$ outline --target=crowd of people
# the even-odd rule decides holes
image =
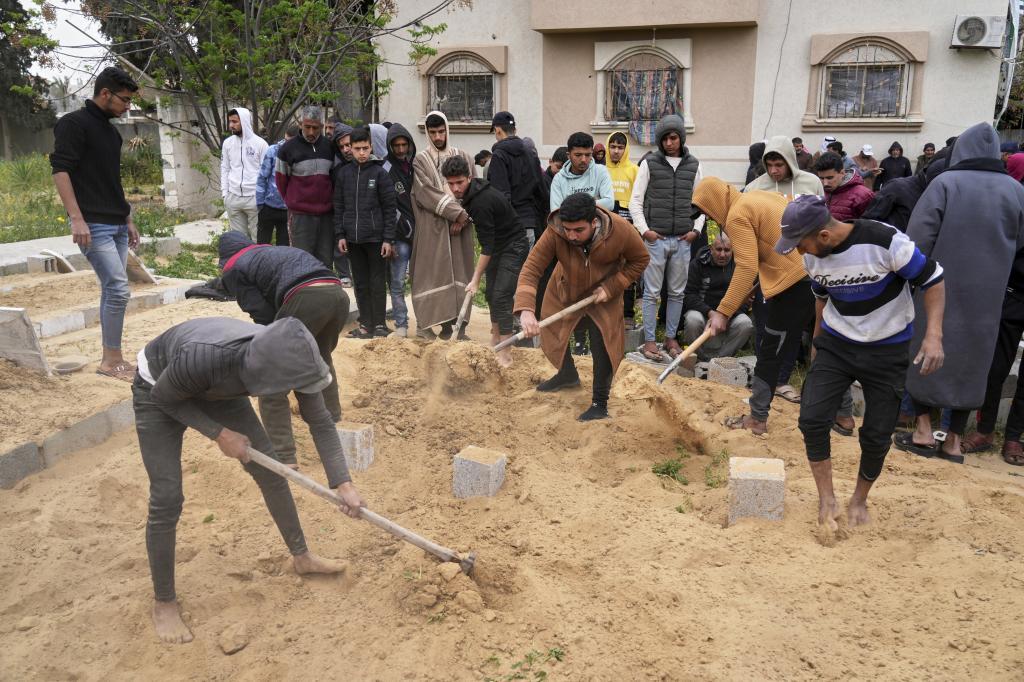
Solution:
[[[585,132],[574,132],[544,165],[509,111],[493,116],[494,147],[473,157],[454,146],[446,116],[437,110],[426,115],[424,149],[399,122],[352,127],[310,105],[274,145],[258,137],[247,109],[230,110],[222,157],[221,190],[230,229],[220,237],[220,284],[253,321],[203,317],[172,327],[139,351],[134,365],[122,356],[120,340],[127,297],[126,256],[139,237],[119,180],[120,136],[108,120],[122,114],[138,88],[126,72],[111,66],[98,76],[93,99],[58,122],[51,164],[74,238],[101,281],[103,357],[98,372],[131,382],[142,457],[151,480],[147,543],[156,599],[152,616],[161,639],[178,642],[192,639],[174,600],[174,537],[183,499],[180,463],[183,432],[193,427],[243,464],[255,480],[300,572],[335,572],[339,567],[309,552],[285,481],[248,461],[250,444],[297,468],[287,392],[293,392],[344,512],[357,516],[363,500],[351,481],[334,424],[342,417],[332,353],[348,320],[350,285],[360,310],[353,338],[409,335],[408,286],[419,339],[466,337],[463,301],[485,286],[493,346],[509,338],[517,327],[539,344],[557,373],[536,386],[543,393],[580,386],[574,354],[593,355],[591,404],[577,417],[582,422],[608,418],[609,393],[640,303],[643,342],[637,349],[647,362],[667,362],[705,330],[713,335],[689,361],[739,353],[752,340],[756,360],[747,414],[728,416],[725,426],[765,434],[774,396],[800,403],[799,425],[819,494],[819,523],[834,528],[842,515],[832,486],[831,435],[854,436],[852,385],[859,381],[865,400],[858,479],[844,516],[851,526],[868,522],[867,498],[891,445],[917,454],[963,462],[963,455],[991,448],[1002,389],[1024,330],[1024,155],[983,122],[936,148],[928,143],[913,169],[896,142],[880,163],[866,144],[851,158],[832,136],[812,156],[799,138],[777,136],[751,146],[750,170],[743,190],[708,173],[686,144],[685,123],[678,115],[666,115],[656,126],[654,149],[634,163],[627,133],[613,131],[601,145]],[[1019,382],[1007,423],[1003,459],[1024,466],[1024,382]],[[808,368],[801,394],[788,382],[807,339]],[[914,420],[914,430],[896,431],[901,410]],[[941,413],[945,436],[937,437],[930,420]],[[395,328],[387,326],[386,298],[390,290]],[[968,416],[978,409],[978,429],[967,435]],[[502,365],[513,362],[508,350],[497,353]],[[541,329],[540,320],[558,315],[558,321]],[[248,398],[259,397],[258,420]]]

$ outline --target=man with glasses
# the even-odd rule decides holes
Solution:
[[[124,70],[108,66],[96,79],[93,98],[81,109],[61,117],[54,130],[55,144],[50,160],[55,185],[69,219],[73,239],[93,267],[101,287],[101,303],[102,359],[96,373],[131,382],[136,368],[123,358],[121,344],[124,316],[130,293],[126,269],[128,249],[138,244],[139,235],[131,216],[131,208],[125,197],[120,177],[121,136],[110,120],[120,117],[129,109],[132,97],[139,87]]]

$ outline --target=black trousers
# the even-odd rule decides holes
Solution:
[[[755,327],[755,340],[754,344],[756,353],[765,335],[764,331],[766,314],[766,303],[759,287],[755,287],[752,308]],[[780,359],[778,385],[788,384],[796,364],[801,346],[795,346]],[[813,324],[813,317],[811,323]]]
[[[814,339],[816,355],[803,385],[799,424],[805,443],[808,459],[813,462],[830,459],[830,435],[836,412],[852,383],[859,380],[863,390],[865,401],[865,415],[858,433],[861,450],[859,476],[868,481],[877,480],[890,446],[890,438],[896,426],[909,358],[909,342],[888,345],[866,346],[845,341],[825,332]]]
[[[294,317],[302,322],[315,338],[321,356],[330,369],[332,383],[321,392],[326,408],[335,422],[340,421],[342,416],[336,370],[333,364],[332,354],[337,346],[339,336],[347,321],[349,308],[349,298],[343,287],[337,284],[304,287],[292,295],[279,310],[275,319]],[[260,417],[269,436],[278,460],[287,464],[295,464],[297,460],[292,425],[292,416],[287,393],[259,396],[258,401]]]
[[[757,350],[757,363],[755,368],[750,401],[751,417],[761,421],[767,420],[773,396],[779,380],[780,368],[784,360],[799,348],[803,331],[815,315],[814,295],[811,291],[810,280],[804,279],[767,301],[758,317],[764,316],[764,334]]]
[[[382,244],[378,242],[356,244],[348,242],[348,257],[359,313],[360,324],[365,328],[372,330],[376,327],[385,325],[387,273],[386,259],[380,253]]]
[[[289,217],[289,236],[291,246],[301,249],[315,256],[328,268],[332,267],[333,251],[335,246],[333,222],[332,214],[316,215],[301,214],[292,212]]]
[[[175,560],[176,528],[184,501],[181,464],[182,439],[187,427],[174,419],[153,402],[150,396],[151,386],[137,375],[132,387],[137,432],[143,462],[150,480],[149,510],[146,531],[146,543],[155,597],[159,601],[175,601]],[[259,486],[267,507],[292,555],[304,554],[307,548],[295,505],[286,479],[252,462],[242,465]],[[195,401],[202,411],[220,424],[249,438],[253,448],[274,457],[271,442],[255,413],[248,396],[236,399],[221,401]]]
[[[593,359],[593,379],[592,402],[607,407],[613,376],[612,364],[603,341],[603,337],[597,324],[588,316],[584,316],[575,329],[589,333],[591,355]],[[563,376],[578,376],[578,371],[575,365],[570,348],[567,346],[559,374]]]
[[[489,309],[490,321],[498,326],[499,334],[504,335],[512,334],[514,328],[513,301],[520,272],[528,254],[529,246],[525,233],[513,242],[505,246],[500,253],[493,254],[485,271],[486,281],[485,294]]]
[[[265,205],[258,212],[257,233],[257,244],[275,244],[274,238],[276,232],[276,246],[289,246],[288,223],[288,214],[287,209],[280,209]]]
[[[989,373],[984,405],[979,412],[978,431],[988,435],[994,431],[1004,383],[1016,358],[1018,347],[1024,332],[1024,293],[1012,292],[1008,290],[1004,299],[997,341]],[[1019,375],[1005,430],[1005,440],[1010,441],[1019,440],[1024,430],[1024,380]]]

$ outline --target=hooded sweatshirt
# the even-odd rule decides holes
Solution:
[[[741,193],[732,186],[719,178],[708,177],[695,190],[693,202],[702,212],[721,226],[732,242],[735,268],[729,287],[716,310],[730,318],[740,309],[753,289],[755,280],[759,279],[763,294],[766,299],[776,296],[806,277],[803,262],[796,250],[784,255],[775,252],[775,245],[781,237],[781,221],[788,199],[774,192],[754,191]]]
[[[811,194],[824,197],[824,191],[820,179],[814,174],[800,170],[795,151],[790,138],[783,135],[772,136],[766,145],[765,150],[765,157],[769,154],[776,154],[782,157],[790,171],[789,178],[780,182],[774,181],[767,172],[755,179],[744,188],[744,192],[759,190],[770,191],[779,193],[791,200],[797,196],[805,194]]]
[[[879,166],[883,172],[878,175],[875,184],[875,189],[881,189],[885,183],[901,177],[908,177],[913,174],[911,166],[910,160],[903,156],[903,147],[897,142],[893,142],[888,151],[889,155],[880,162]],[[898,149],[902,154],[898,157],[891,157],[892,151]]]
[[[353,128],[341,122],[337,122],[333,133],[330,142],[333,153],[333,164],[331,170],[331,174],[332,182],[336,185],[338,174],[343,166],[351,162],[351,160],[344,158],[338,148],[339,140],[347,136],[351,135]]]
[[[388,153],[387,141],[388,129],[384,126],[378,123],[372,123],[368,126],[370,131],[371,137],[372,154],[380,159],[384,159]]]
[[[610,211],[614,208],[614,199],[611,179],[607,167],[597,163],[592,159],[586,171],[581,175],[573,174],[571,161],[567,161],[556,175],[552,181],[550,189],[549,207],[551,211],[557,210],[567,196],[581,192],[589,194],[595,198],[598,206]]]
[[[414,140],[407,130],[399,123],[393,123],[388,130],[387,141],[388,153],[383,167],[389,174],[394,185],[397,205],[396,228],[396,239],[412,243],[415,227],[415,219],[412,207],[412,199],[411,195],[414,177],[413,162],[417,152]],[[406,156],[399,156],[394,153],[392,145],[397,138],[404,138],[408,140],[409,148]]]
[[[524,228],[531,229],[535,228],[539,222],[537,198],[545,191],[539,159],[518,136],[510,136],[496,142],[492,148],[492,156],[487,168],[487,179],[492,187],[505,195],[515,210]]]
[[[221,280],[224,287],[237,301],[240,307],[258,324],[271,324],[292,291],[302,284],[314,281],[329,281],[340,284],[340,280],[313,255],[293,247],[272,247],[254,244],[246,235],[236,231],[226,231],[219,240],[219,266],[223,272]]]
[[[766,142],[761,141],[751,144],[748,149],[748,156],[749,164],[746,175],[746,180],[745,184],[749,185],[753,181],[765,173],[765,168],[762,160],[765,152]]]
[[[242,131],[241,136],[232,134],[223,142],[221,160],[221,195],[226,199],[229,193],[237,196],[255,197],[258,178],[263,157],[269,145],[253,131],[251,113],[247,108],[238,107],[233,110],[239,115]]]
[[[630,151],[629,136],[627,135],[624,153],[618,163],[613,162],[609,153],[606,158],[606,167],[610,175],[615,201],[614,211],[624,218],[633,221],[629,213],[628,206],[634,184],[640,167],[630,160]],[[606,145],[610,148],[613,133],[608,135]]]
[[[684,234],[692,229],[700,234],[704,224],[703,217],[693,221],[692,193],[702,180],[702,170],[699,162],[691,155],[685,145],[686,137],[685,125],[682,117],[673,114],[663,117],[656,126],[655,135],[658,142],[658,149],[650,153],[641,160],[629,204],[629,210],[635,227],[642,237],[650,228],[664,235]],[[676,203],[676,194],[683,179],[677,175],[687,168],[695,168],[689,196]],[[679,157],[669,157],[664,150],[663,140],[671,132],[676,132],[680,139],[681,153]],[[651,162],[659,166],[654,172],[662,176],[670,174],[663,186],[660,182],[652,183]],[[669,224],[650,224],[652,214],[656,220],[663,215]],[[664,202],[657,196],[648,196],[650,190],[665,194],[667,198]]]
[[[330,383],[330,370],[321,357],[316,341],[302,322],[292,317],[283,318],[266,327],[230,318],[206,317],[184,322],[167,330],[150,342],[143,351],[149,376],[153,381],[149,396],[163,411],[181,424],[195,429],[210,439],[216,439],[225,427],[206,414],[199,401],[217,401],[283,393],[295,390],[300,412],[309,427],[332,488],[351,480],[335,425],[326,408],[320,391],[302,393],[297,391]]]

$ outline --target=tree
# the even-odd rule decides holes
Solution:
[[[432,26],[422,23],[455,2],[466,6],[470,0],[445,0],[415,20],[392,26],[396,8],[394,0],[143,0],[83,0],[83,10],[99,21],[104,35],[113,42],[108,48],[123,61],[132,64],[161,95],[177,97],[189,110],[193,125],[174,125],[180,132],[195,136],[216,156],[226,131],[226,112],[237,106],[246,106],[253,114],[255,127],[276,139],[304,104],[336,104],[346,83],[366,82],[368,74],[374,74],[381,58],[373,42],[381,36],[399,34],[410,43],[409,57],[412,62],[434,52],[426,43],[445,28],[443,24]]]
[[[10,158],[12,126],[16,124],[30,130],[38,130],[53,124],[55,114],[48,108],[46,100],[47,84],[43,78],[31,74],[29,70],[35,61],[44,61],[57,44],[47,38],[37,26],[38,12],[24,8],[19,0],[0,0],[0,135],[5,143],[4,156]]]

